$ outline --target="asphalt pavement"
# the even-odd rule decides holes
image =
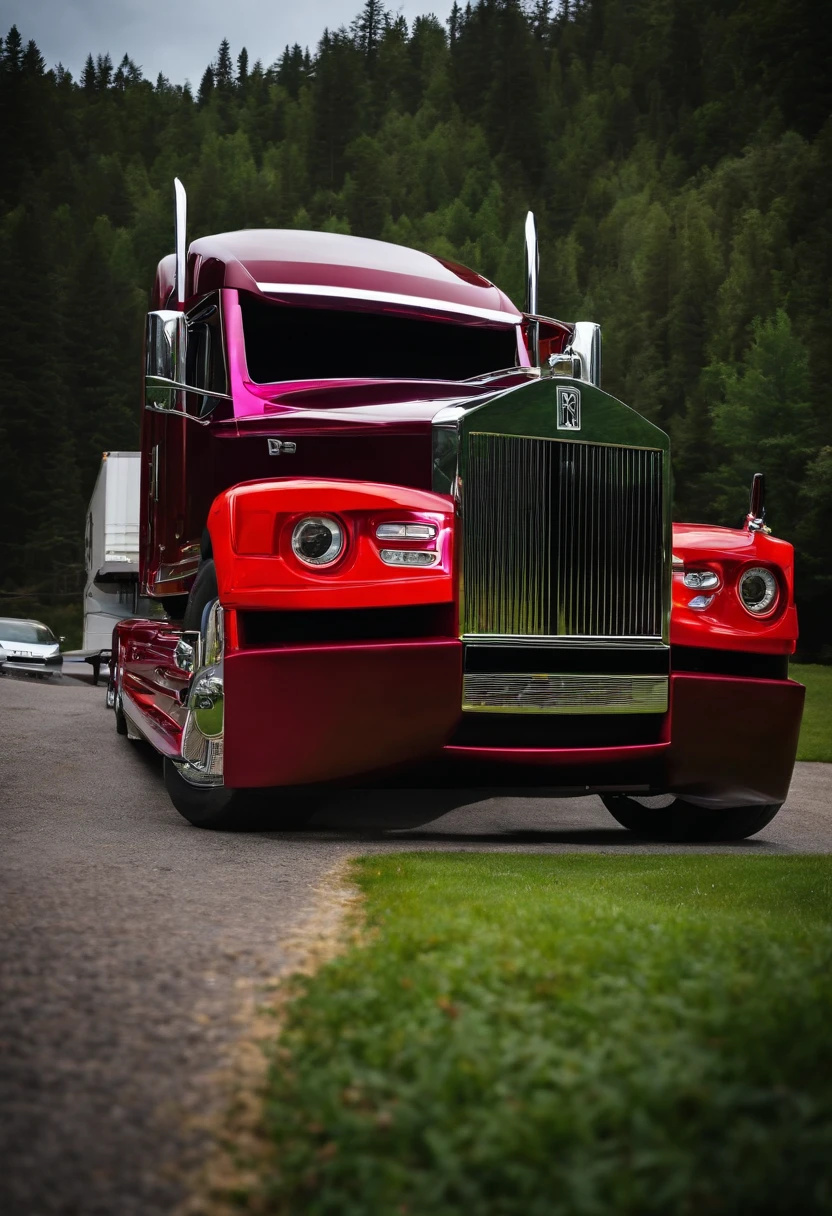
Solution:
[[[245,995],[282,972],[291,961],[290,938],[315,911],[315,889],[323,874],[343,857],[367,851],[417,849],[630,853],[683,851],[677,846],[643,844],[618,827],[596,798],[492,797],[482,791],[351,791],[332,796],[304,832],[213,833],[192,828],[173,810],[163,787],[160,762],[149,748],[117,736],[101,685],[92,688],[90,669],[78,665],[56,682],[0,678],[0,1212],[7,1216],[168,1216],[182,1198],[185,1173],[206,1149],[198,1119],[222,1098],[216,1079],[233,1054]],[[799,764],[787,805],[758,837],[736,845],[698,846],[694,851],[769,854],[832,852],[832,765]]]

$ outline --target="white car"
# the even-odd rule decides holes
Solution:
[[[25,672],[45,676],[58,674],[62,671],[63,657],[60,652],[60,643],[48,627],[39,621],[13,618],[0,618],[0,667],[5,672]]]

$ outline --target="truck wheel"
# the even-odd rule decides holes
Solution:
[[[662,808],[646,805],[634,797],[622,795],[603,795],[602,800],[607,810],[623,826],[642,838],[653,841],[684,843],[738,841],[756,834],[772,821],[783,804],[771,804],[714,810],[699,807],[678,798]]]
[[[218,829],[236,828],[241,829],[251,825],[254,800],[244,791],[230,790],[223,786],[204,788],[190,782],[183,777],[174,762],[166,757],[164,761],[164,778],[167,791],[175,808],[194,826]]]
[[[296,830],[305,826],[315,810],[314,804],[305,800],[291,801],[284,792],[277,790],[236,790],[221,786],[202,786],[187,779],[173,760],[164,758],[164,778],[168,793],[176,809],[193,825],[206,828],[248,830]],[[206,609],[219,597],[214,559],[208,559],[200,566],[182,618],[183,630],[202,631]]]
[[[117,735],[128,736],[128,728],[127,721],[122,706],[121,693],[117,690],[114,706]]]
[[[218,589],[215,564],[212,558],[200,564],[192,589],[180,614],[184,631],[200,631],[202,627],[202,620],[204,608],[218,598]]]
[[[181,620],[189,602],[189,596],[183,595],[173,596],[162,597],[161,602],[163,608],[165,612],[171,620],[177,621]]]
[[[312,801],[291,802],[281,790],[232,790],[223,786],[203,788],[190,782],[184,778],[173,761],[166,757],[164,761],[164,778],[167,791],[176,809],[194,826],[218,830],[259,831],[294,831],[303,829],[308,823],[316,808]]]

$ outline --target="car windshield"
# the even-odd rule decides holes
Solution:
[[[517,327],[510,324],[493,326],[429,320],[420,317],[353,311],[295,307],[264,302],[242,291],[240,295],[248,372],[255,383],[268,384],[288,381],[362,378],[440,380],[464,380],[518,364]]]
[[[40,622],[16,619],[0,618],[0,642],[13,642],[33,644],[54,644],[56,640],[50,629]]]

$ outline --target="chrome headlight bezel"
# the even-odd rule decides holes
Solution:
[[[342,556],[346,547],[346,531],[342,524],[332,516],[322,515],[308,515],[298,520],[294,525],[291,538],[291,544],[294,555],[303,565],[316,569],[334,565]],[[317,555],[310,555],[303,552],[301,547],[303,530],[311,527],[327,528],[330,533],[330,543],[324,551]]]
[[[754,566],[744,570],[737,581],[737,596],[744,610],[757,619],[768,617],[772,615],[777,611],[780,601],[780,586],[777,577],[771,569],[761,566]],[[756,601],[748,602],[744,596],[743,590],[753,578],[761,580],[765,588],[763,596]]]

